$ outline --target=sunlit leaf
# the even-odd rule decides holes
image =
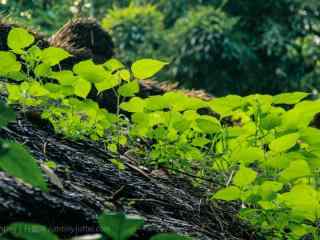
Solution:
[[[33,35],[31,34],[26,30],[22,28],[12,28],[8,35],[7,43],[9,47],[15,51],[20,52],[22,48],[23,49],[31,45],[34,41],[35,40]]]
[[[213,199],[225,200],[226,201],[238,200],[240,197],[240,195],[241,193],[239,188],[235,186],[229,186],[231,187],[227,187],[220,190],[214,194]]]
[[[233,179],[233,183],[238,186],[241,187],[247,186],[253,182],[256,179],[257,173],[253,170],[249,168],[242,166],[241,166],[239,170],[236,174]]]
[[[147,59],[142,59],[133,63],[131,69],[134,75],[137,79],[141,80],[149,78],[153,76],[157,73],[165,66],[169,63],[166,62],[158,61],[159,60]]]

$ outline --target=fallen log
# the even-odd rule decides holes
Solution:
[[[127,169],[119,172],[111,162],[112,156],[98,144],[87,142],[74,142],[55,135],[46,129],[42,129],[20,116],[16,123],[11,124],[0,132],[0,137],[17,141],[26,145],[40,165],[47,160],[54,161],[57,165],[55,172],[64,187],[49,182],[49,193],[44,193],[8,176],[4,173],[0,173],[0,225],[5,226],[13,222],[22,221],[42,224],[47,226],[63,238],[77,235],[99,233],[96,221],[96,216],[104,210],[117,211],[122,211],[128,214],[137,214],[144,217],[146,221],[144,228],[138,232],[139,239],[147,239],[156,233],[163,232],[175,232],[188,235],[203,240],[215,239],[219,240],[254,239],[247,231],[245,226],[235,218],[236,206],[215,204],[206,200],[206,189],[196,189],[184,178],[167,175],[163,176],[156,175],[147,169],[141,170],[138,165],[134,166],[123,158]]]

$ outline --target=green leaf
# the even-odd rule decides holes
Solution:
[[[307,220],[314,221],[317,219],[320,213],[320,206],[319,201],[317,198],[318,193],[311,185],[303,184],[294,185],[290,192],[286,192],[278,196],[277,200],[280,204],[284,204],[291,209],[290,217],[291,216],[296,219],[303,218]]]
[[[159,60],[147,59],[142,59],[133,63],[131,69],[133,73],[133,74],[137,79],[141,80],[149,78],[153,76],[161,70],[164,66],[168,64],[167,62],[157,61]]]
[[[301,139],[304,142],[312,146],[319,146],[320,148],[320,130],[315,128],[309,127],[300,131]]]
[[[239,170],[236,174],[233,179],[233,183],[238,186],[241,187],[247,186],[253,182],[256,179],[257,173],[251,169],[243,166],[241,166]]]
[[[109,60],[102,65],[104,66],[109,69],[109,70],[113,72],[124,68],[126,67],[118,60],[113,58]]]
[[[306,98],[309,94],[310,93],[300,92],[295,92],[291,93],[284,93],[277,95],[273,96],[273,104],[288,104],[292,105],[297,103],[301,101],[302,99]]]
[[[158,234],[152,237],[151,240],[191,240],[191,238],[184,236],[180,236],[176,234],[166,233],[160,233],[162,234]]]
[[[130,81],[131,77],[131,75],[129,71],[125,69],[121,70],[119,72],[120,77],[125,81]]]
[[[291,133],[293,134],[288,134],[280,137],[272,141],[269,146],[272,151],[277,152],[284,152],[290,149],[296,145],[297,141],[299,138],[299,134],[297,133]]]
[[[90,82],[89,82],[84,79],[80,78],[74,83],[73,88],[74,86],[74,91],[75,95],[80,96],[78,97],[86,98],[90,91],[92,86]]]
[[[13,103],[17,101],[21,98],[21,94],[22,94],[18,85],[9,84],[7,85],[6,86],[8,93],[8,99],[9,103]]]
[[[213,199],[225,200],[226,201],[231,201],[240,199],[240,197],[241,193],[239,188],[235,186],[229,186],[231,187],[227,187],[220,190],[213,195]]]
[[[106,90],[113,88],[120,84],[121,80],[119,78],[116,74],[113,74],[109,73],[107,77],[101,82],[97,83],[95,83],[95,87],[96,87],[99,93]]]
[[[143,112],[144,110],[145,105],[145,101],[138,97],[134,97],[130,99],[129,102],[127,102],[120,104],[120,108],[128,112]]]
[[[47,77],[49,76],[51,72],[51,68],[50,65],[49,65],[45,63],[40,63],[42,64],[37,65],[34,71],[35,75],[38,77]]]
[[[267,199],[271,194],[279,191],[283,188],[283,184],[275,181],[265,181],[259,186],[259,190],[258,193],[265,199]]]
[[[256,161],[260,161],[264,159],[264,152],[262,149],[255,147],[248,147],[246,148],[242,148],[238,150],[232,152],[232,154],[230,160],[234,162],[238,162],[248,165],[246,164],[250,164]]]
[[[75,82],[81,77],[77,76],[74,76],[73,72],[68,70],[62,70],[64,71],[56,72],[51,72],[50,77],[55,79],[58,80],[59,84],[67,86],[71,86],[75,84]]]
[[[212,117],[205,117],[207,118],[201,117],[203,118],[196,119],[197,126],[205,133],[211,134],[219,132],[221,129],[221,128],[220,124],[218,120]]]
[[[42,59],[41,57],[42,62],[43,62],[51,66],[58,64],[72,55],[68,53],[68,52],[60,48],[52,47],[50,47],[43,50],[42,51]]]
[[[289,167],[282,171],[280,175],[280,179],[285,182],[287,182],[303,177],[309,176],[311,175],[311,171],[309,166],[307,162],[304,160],[298,160],[290,163]]]
[[[27,30],[20,28],[12,28],[8,35],[7,43],[10,48],[15,51],[20,52],[21,52],[21,50],[29,46],[33,43],[34,43],[34,36],[27,31]]]
[[[21,64],[16,60],[16,56],[12,53],[10,52],[0,51],[0,75],[5,75],[9,73],[19,72],[21,69]]]
[[[144,223],[143,219],[137,216],[124,215],[123,213],[103,213],[98,219],[99,224],[103,232],[114,240],[125,240],[132,236],[139,228],[141,228]]]
[[[18,238],[22,240],[58,240],[58,237],[56,236],[52,233],[44,226],[35,224],[21,223],[15,223],[13,224],[12,224],[8,227],[7,232],[8,232],[16,238]]]
[[[228,96],[214,99],[209,102],[209,105],[214,112],[218,113],[222,117],[227,116],[231,114],[233,110],[239,107],[243,104],[243,98],[239,96],[235,95],[228,95]]]
[[[30,82],[29,87],[29,94],[34,97],[39,97],[44,96],[50,93],[49,92],[44,86],[42,86],[39,82],[35,81],[31,81],[33,82]]]
[[[3,141],[1,146],[2,152],[0,156],[0,168],[5,171],[9,174],[16,177],[21,179],[26,182],[34,186],[39,188],[44,191],[47,191],[47,186],[39,167],[36,162],[28,152],[23,146],[18,144],[6,141]]]
[[[7,107],[8,106],[3,103],[4,102],[0,102],[0,127],[3,127],[7,125],[10,121],[14,121],[16,117],[15,112],[11,109]]]
[[[139,85],[138,81],[132,81],[130,82],[125,84],[120,87],[119,86],[118,92],[121,96],[128,97],[134,96],[135,94],[139,92]]]
[[[84,60],[86,61],[82,61],[73,66],[73,72],[77,74],[83,78],[84,79],[92,83],[97,83],[105,81],[105,80],[110,78],[111,73],[108,71],[106,71],[102,65],[97,65],[91,60]]]

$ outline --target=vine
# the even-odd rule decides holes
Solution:
[[[72,70],[59,70],[59,63],[71,55],[62,49],[52,47],[41,49],[34,45],[34,38],[26,31],[16,27],[10,33],[8,39],[9,52],[0,52],[0,73],[3,78],[16,80],[6,84],[9,104],[21,104],[24,109],[35,107],[42,110],[42,117],[52,124],[56,132],[61,133],[70,138],[90,140],[103,142],[115,157],[114,162],[120,169],[124,168],[119,156],[119,148],[128,148],[140,155],[146,165],[161,166],[197,177],[197,185],[208,179],[222,187],[212,190],[212,201],[237,201],[241,204],[240,217],[249,222],[259,230],[260,234],[268,239],[298,239],[309,234],[315,239],[319,239],[318,223],[320,215],[320,130],[311,126],[315,115],[320,112],[320,100],[305,100],[309,94],[302,92],[285,93],[274,96],[257,94],[244,97],[232,95],[207,101],[187,96],[179,91],[143,98],[135,96],[139,91],[139,81],[152,77],[168,63],[150,59],[137,60],[129,70],[115,58],[99,65],[90,60],[83,61],[74,65]],[[114,91],[117,101],[117,113],[110,113],[88,97],[93,88],[97,89],[98,95],[106,91]],[[140,141],[148,143],[141,147]]]

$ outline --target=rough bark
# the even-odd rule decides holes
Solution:
[[[146,169],[142,172],[137,164],[123,156],[123,160],[126,165],[126,170],[119,172],[110,161],[112,156],[96,143],[70,141],[55,135],[46,129],[41,128],[19,116],[19,120],[0,132],[0,137],[18,141],[28,147],[39,164],[46,160],[54,161],[58,167],[55,172],[62,182],[64,190],[49,181],[50,191],[45,193],[26,185],[4,173],[0,173],[0,224],[5,225],[18,221],[24,221],[43,224],[49,227],[63,237],[93,233],[98,231],[96,220],[97,215],[106,209],[140,215],[146,219],[146,226],[137,234],[142,239],[146,239],[156,233],[163,232],[175,232],[192,236],[199,240],[215,239],[219,240],[254,239],[247,234],[246,228],[235,219],[235,207],[219,205],[206,201],[204,197],[205,189],[196,189],[185,179],[168,175],[156,175]]]

